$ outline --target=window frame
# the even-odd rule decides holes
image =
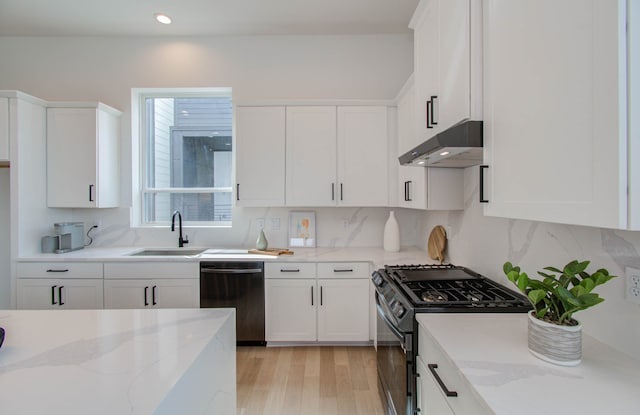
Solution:
[[[232,89],[227,87],[217,88],[132,88],[132,130],[133,136],[138,138],[132,142],[133,160],[137,160],[137,164],[132,168],[132,189],[133,197],[131,222],[133,227],[148,228],[165,228],[170,226],[170,221],[146,222],[145,212],[146,208],[146,196],[152,194],[174,194],[199,193],[203,194],[222,193],[231,193],[231,209],[233,213],[233,184],[235,180],[235,120],[232,96]],[[149,149],[147,143],[147,134],[151,120],[147,115],[146,100],[150,98],[210,98],[213,97],[226,97],[230,99],[232,104],[231,149],[231,187],[169,187],[153,188],[148,186],[148,178],[150,173],[149,158]],[[229,221],[183,221],[183,227],[198,227],[208,228],[215,227],[231,227],[233,218]]]

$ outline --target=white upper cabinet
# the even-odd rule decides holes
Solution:
[[[348,107],[338,107],[337,123],[338,127],[338,149],[337,154],[338,164],[337,195],[337,204],[341,206],[388,206],[388,169],[387,108],[383,106],[350,106]]]
[[[238,106],[236,112],[236,206],[284,206],[285,202],[285,108],[281,106]]]
[[[286,108],[286,205],[311,207],[328,206],[386,206],[388,202],[387,108],[382,106],[353,106],[345,107],[325,106],[301,106]]]
[[[0,164],[4,162],[8,162],[10,158],[9,137],[9,98],[0,97]]]
[[[302,106],[300,107],[287,107],[286,112],[286,205],[291,206],[334,206],[336,202],[336,171],[337,167],[336,150],[337,145],[336,118],[336,106]]]
[[[568,0],[560,2],[549,0],[487,0],[485,4],[485,88],[484,158],[488,168],[484,179],[485,215],[621,229],[640,229],[640,183],[637,167],[640,162],[640,149],[637,123],[640,69],[638,63],[640,40],[638,33],[639,11],[637,2]]]
[[[428,210],[459,210],[464,208],[463,194],[464,188],[464,182],[463,169],[443,168],[428,168],[412,166],[401,166],[396,159],[394,164],[398,169],[398,207]],[[404,154],[402,148],[412,148],[419,143],[415,142],[416,137],[414,119],[415,109],[414,94],[414,85],[410,77],[399,96],[397,105],[398,155]]]
[[[47,199],[49,207],[97,208],[117,207],[119,203],[119,150],[120,112],[103,104],[98,103],[74,106],[47,107]]]
[[[464,120],[482,118],[482,9],[480,0],[422,0],[418,6],[409,26],[414,30],[414,62],[416,142],[414,146],[442,131]],[[412,149],[400,147],[400,152],[404,153]]]

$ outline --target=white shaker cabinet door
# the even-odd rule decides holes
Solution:
[[[484,141],[486,172],[484,185],[487,202],[484,209],[485,215],[610,228],[627,228],[627,210],[626,53],[624,1],[489,0],[485,2],[485,105]]]
[[[105,308],[111,309],[164,308],[199,308],[199,279],[104,279],[104,300]]]
[[[9,143],[10,143],[9,136],[9,98],[0,97],[0,163],[4,162],[9,161],[10,157],[9,150],[10,152]]]
[[[265,279],[265,331],[267,341],[316,341],[316,320],[317,288],[315,279]]]
[[[238,106],[236,112],[236,206],[284,206],[285,200],[285,108],[281,106],[271,107]]]
[[[336,106],[302,106],[300,107],[287,107],[286,112],[286,202],[287,206],[305,206],[309,207],[330,206],[335,206],[337,196],[336,169]]]
[[[318,313],[318,341],[369,341],[369,279],[347,279],[331,278],[331,279],[318,279],[319,292]]]
[[[338,181],[336,198],[339,206],[388,206],[388,144],[387,121],[387,108],[383,106],[349,106],[347,107],[338,107],[337,119],[338,137],[338,147],[337,151],[338,165]]]
[[[102,279],[43,279],[21,278],[18,281],[18,309],[103,309],[103,283]]]

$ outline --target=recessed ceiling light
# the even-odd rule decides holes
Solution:
[[[171,24],[172,21],[170,17],[163,13],[155,13],[154,16],[156,20],[160,23],[165,24]]]
[[[424,165],[425,163],[425,161],[423,160],[419,161],[418,162],[419,165]]]
[[[444,151],[440,153],[440,156],[445,156],[451,153],[448,152],[450,151]]]

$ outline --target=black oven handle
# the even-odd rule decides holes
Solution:
[[[382,306],[379,300],[377,292],[375,296],[377,312],[382,319],[388,327],[397,337],[401,339],[401,347],[406,354],[406,349],[404,345],[405,340],[405,336],[389,319],[385,314]]]

